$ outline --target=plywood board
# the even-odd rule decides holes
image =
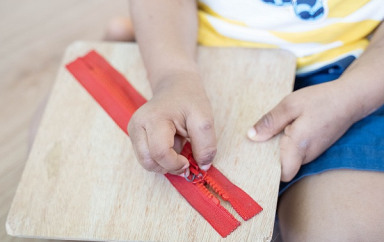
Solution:
[[[149,99],[151,92],[137,46],[133,44],[119,44],[76,42],[68,48],[45,112],[12,205],[6,224],[8,233],[14,236],[63,239],[98,240],[212,241],[217,241],[222,239],[210,225],[184,200],[163,176],[145,171],[136,160],[129,139],[63,66],[94,48],[100,53],[134,85],[136,89]],[[227,238],[236,241],[267,241],[272,236],[280,174],[278,137],[264,143],[253,143],[246,138],[246,130],[259,118],[292,90],[295,65],[295,58],[286,51],[272,50],[198,47],[198,61],[208,94],[213,106],[218,144],[218,151],[214,164],[223,174],[253,197],[264,209],[259,215],[244,223]],[[231,213],[236,214],[234,210],[227,206]]]

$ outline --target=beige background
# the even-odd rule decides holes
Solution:
[[[7,235],[5,231],[5,223],[8,212],[27,157],[30,127],[37,115],[38,106],[48,94],[56,75],[66,47],[75,40],[102,40],[105,27],[109,19],[117,15],[128,15],[128,5],[126,0],[32,0],[0,0],[0,7],[0,241],[5,242],[47,241],[41,240],[14,238]]]

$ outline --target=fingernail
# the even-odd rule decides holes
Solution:
[[[190,175],[190,171],[188,167],[187,167],[184,172],[179,175],[180,176],[184,178],[189,176]]]
[[[200,169],[204,170],[205,171],[206,171],[210,168],[212,164],[207,164],[209,165],[204,165],[200,166]]]
[[[249,129],[247,133],[248,138],[252,140],[255,140],[256,136],[256,132],[255,127],[254,129],[253,127]]]

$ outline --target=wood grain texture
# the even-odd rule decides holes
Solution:
[[[14,236],[65,239],[100,240],[210,241],[217,241],[222,239],[213,229],[177,192],[162,175],[147,172],[141,168],[134,156],[129,139],[62,65],[45,112],[7,219],[7,232]],[[199,47],[198,60],[208,94],[213,106],[218,144],[218,151],[214,164],[223,174],[253,197],[264,209],[262,213],[239,227],[227,238],[234,241],[269,241],[272,235],[280,174],[280,169],[277,138],[264,143],[251,143],[245,136],[248,127],[292,90],[295,65],[294,57],[285,51],[248,49],[230,49]],[[92,49],[96,49],[117,69],[148,99],[152,96],[137,46],[133,44],[115,44],[76,42],[68,48],[63,64],[70,61]],[[236,214],[234,210],[227,206],[231,213]]]

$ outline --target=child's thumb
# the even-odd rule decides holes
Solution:
[[[287,125],[293,121],[296,117],[293,112],[286,108],[286,105],[283,99],[283,101],[276,106],[276,107],[266,114],[258,121],[257,121],[255,125],[249,129],[247,134],[249,139],[256,141],[265,141],[269,139],[282,131]]]

